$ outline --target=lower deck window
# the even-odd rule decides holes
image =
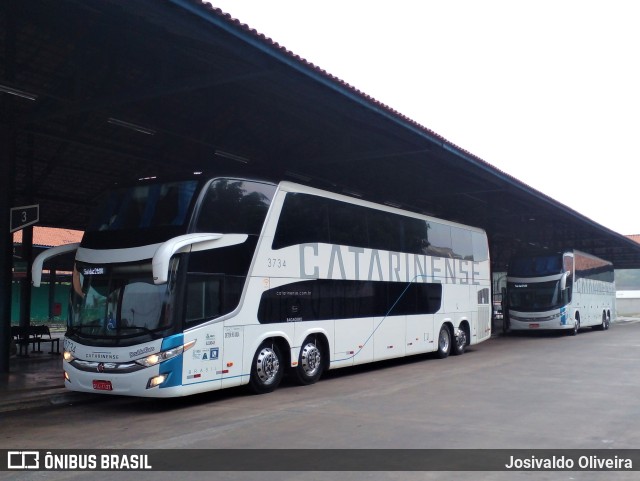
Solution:
[[[442,285],[438,283],[414,283],[338,280],[312,280],[293,283],[266,291],[262,294],[257,319],[262,323],[290,322],[369,317],[381,317],[391,315],[433,314],[441,308]]]

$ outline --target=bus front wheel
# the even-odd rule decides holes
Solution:
[[[312,337],[308,337],[303,343],[300,352],[297,365],[293,372],[297,383],[303,385],[309,385],[317,382],[323,373],[324,365],[324,361],[321,347],[316,338]]]
[[[250,377],[250,387],[255,393],[260,394],[271,392],[275,390],[282,380],[284,367],[283,360],[280,350],[275,342],[271,341],[266,341],[257,350],[253,360]]]
[[[580,327],[580,322],[579,318],[576,318],[574,326],[570,333],[571,336],[575,336],[578,334]]]
[[[442,325],[440,331],[438,338],[438,342],[437,357],[441,359],[448,357],[451,349],[451,333],[449,329],[446,325]]]

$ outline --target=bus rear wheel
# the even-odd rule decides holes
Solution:
[[[451,333],[449,329],[446,325],[442,325],[439,334],[438,338],[438,342],[437,357],[441,359],[447,358],[451,350]]]
[[[608,315],[604,312],[603,311],[602,317],[602,321],[601,325],[595,326],[594,325],[594,329],[602,330],[603,331],[609,329],[610,325],[610,320]]]
[[[266,341],[257,350],[252,363],[249,386],[257,394],[268,393],[274,391],[278,386],[282,380],[284,368],[283,359],[280,350],[275,342],[271,341]]]
[[[463,327],[460,327],[457,333],[454,337],[454,341],[451,348],[451,354],[456,355],[461,355],[465,352],[467,344],[467,335],[466,331]]]
[[[312,337],[308,337],[303,343],[300,352],[297,365],[293,372],[295,379],[299,385],[309,385],[318,381],[322,374],[324,369],[324,361],[321,348],[316,338]]]

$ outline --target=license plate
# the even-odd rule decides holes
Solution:
[[[110,391],[112,390],[112,386],[111,381],[105,380],[93,380],[93,389],[97,390]]]
[[[529,324],[529,328],[539,328],[539,324],[535,323],[531,323],[533,324]]]

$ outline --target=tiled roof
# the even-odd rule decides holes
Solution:
[[[34,226],[33,242],[33,246],[52,247],[71,243],[80,242],[83,234],[82,231],[67,229],[42,227]],[[13,233],[13,244],[22,244],[22,230]]]

